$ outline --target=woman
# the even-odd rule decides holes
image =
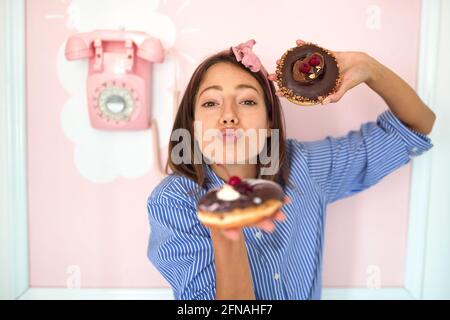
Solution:
[[[346,136],[311,142],[301,142],[294,139],[285,139],[284,122],[278,93],[270,80],[275,81],[275,74],[268,75],[251,49],[254,42],[248,42],[219,53],[205,60],[194,73],[185,92],[173,126],[173,133],[181,129],[185,132],[183,141],[170,141],[168,165],[172,171],[153,191],[147,202],[151,230],[148,255],[150,260],[172,286],[176,299],[320,299],[322,279],[322,257],[326,208],[328,204],[361,191],[377,183],[384,177],[432,147],[431,141],[426,135],[431,132],[436,116],[420,99],[409,85],[389,69],[365,53],[355,52],[335,52],[341,70],[342,82],[338,91],[322,103],[338,102],[346,91],[364,82],[384,99],[390,109],[381,114],[376,121],[363,124],[359,131],[351,131]],[[206,227],[196,217],[196,203],[209,189],[221,186],[230,176],[238,176],[242,178],[263,178],[276,181],[281,184],[288,199],[281,212],[251,227],[224,231]],[[268,132],[256,142],[256,153],[249,148],[237,134],[238,130]],[[213,142],[205,138],[207,130],[217,130],[222,134],[211,139],[222,142],[220,152],[209,152],[208,146]],[[264,153],[271,153],[270,164],[262,161]],[[262,174],[264,168],[277,168]]]

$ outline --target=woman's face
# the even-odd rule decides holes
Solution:
[[[267,137],[270,133],[268,120],[263,91],[258,81],[249,74],[231,63],[217,63],[208,69],[198,91],[195,99],[194,126],[195,137],[204,156],[215,163],[227,164],[256,163],[256,157],[263,148]]]

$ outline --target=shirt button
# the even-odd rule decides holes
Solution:
[[[255,236],[257,239],[261,239],[262,235],[262,232],[261,231],[257,231],[255,234]]]
[[[273,280],[279,280],[280,278],[280,274],[279,273],[275,273],[273,278],[275,279]]]

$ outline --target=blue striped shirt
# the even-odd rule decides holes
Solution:
[[[291,198],[291,203],[284,206],[283,211],[287,217],[285,222],[275,222],[276,228],[272,234],[253,227],[243,228],[256,299],[320,299],[322,283],[322,261],[326,212],[327,205],[335,201],[355,194],[379,182],[384,176],[410,162],[411,158],[419,155],[431,148],[432,144],[428,137],[409,128],[399,121],[391,111],[387,110],[378,117],[377,121],[363,124],[359,131],[350,131],[347,135],[338,138],[328,137],[322,140],[310,142],[302,142],[292,139],[287,139],[287,152],[291,167],[289,178],[292,186],[285,186],[284,193]],[[173,174],[167,176],[154,190],[148,199],[147,205],[151,229],[148,250],[149,259],[172,287],[176,299],[215,299],[215,275],[214,254],[209,230],[199,222],[196,213],[196,203],[209,189],[220,186],[225,183],[205,164],[206,175],[209,181],[205,188],[200,188],[197,183],[185,177]]]

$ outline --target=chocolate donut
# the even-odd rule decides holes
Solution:
[[[224,184],[221,188],[211,190],[204,196],[199,201],[197,206],[198,218],[204,225],[212,227],[217,227],[226,229],[243,227],[252,225],[264,219],[272,216],[282,207],[284,199],[284,193],[281,187],[276,183],[271,181],[260,179],[251,179],[241,180],[237,177],[231,177],[228,183]]]
[[[308,106],[317,104],[321,102],[328,96],[336,92],[340,83],[340,75],[339,66],[335,57],[330,51],[311,43],[306,43],[302,45],[288,50],[281,58],[276,71],[278,88],[288,100],[296,104],[301,105]]]

